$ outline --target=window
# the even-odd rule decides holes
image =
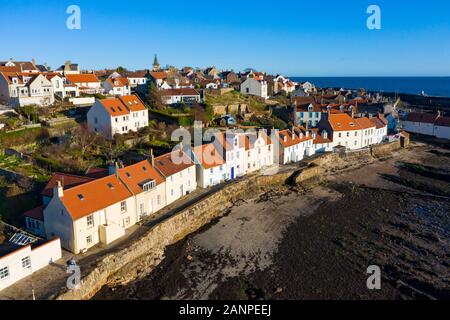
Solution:
[[[130,217],[127,217],[124,221],[124,225],[126,226],[130,225]]]
[[[160,205],[161,203],[161,197],[159,194],[157,197],[157,204]]]
[[[174,194],[174,190],[172,188],[171,190],[171,196],[175,195]]]
[[[145,215],[145,209],[144,204],[140,204],[140,214],[141,216]]]
[[[147,192],[151,190],[156,187],[156,182],[153,180],[151,181],[150,182],[143,185],[143,189],[146,193]]]
[[[94,119],[94,123],[97,124],[98,124],[98,119],[96,116]]]
[[[25,269],[30,269],[31,267],[31,263],[30,256],[29,256],[22,258],[22,268]]]
[[[355,136],[359,135],[358,134],[358,132],[355,132]]]
[[[87,236],[86,239],[87,246],[88,245],[92,244],[92,236]]]
[[[351,136],[350,135],[350,132],[347,132],[347,137]]]
[[[343,137],[342,136],[342,133],[339,133],[339,138]]]
[[[122,201],[120,205],[121,205],[121,211],[122,213],[127,211],[127,208],[126,201]]]
[[[87,226],[88,228],[92,228],[94,225],[94,220],[93,215],[89,215],[91,216],[87,216]]]
[[[5,267],[0,269],[0,280],[2,280],[9,277],[9,267]]]

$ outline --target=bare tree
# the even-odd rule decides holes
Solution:
[[[71,140],[72,144],[75,144],[80,150],[82,156],[84,157],[89,148],[93,146],[97,142],[98,138],[98,135],[90,131],[86,123],[84,123],[72,131]]]

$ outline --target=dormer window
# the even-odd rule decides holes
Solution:
[[[146,182],[142,184],[142,189],[145,191],[143,192],[148,192],[156,187],[156,182],[155,180],[151,180],[151,181]]]

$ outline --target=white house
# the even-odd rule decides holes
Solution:
[[[140,129],[148,126],[148,110],[137,95],[131,95],[127,96],[119,96],[115,98],[96,100],[94,104],[88,112],[87,116],[88,126],[92,131],[102,133],[108,138],[112,138],[116,134],[125,134],[131,131],[137,132]]]
[[[446,139],[450,139],[450,117],[440,117],[436,120],[435,125],[435,129],[434,133],[437,138]]]
[[[258,80],[254,78],[247,78],[241,85],[241,92],[242,94],[253,95],[261,97],[265,99],[269,98],[268,97],[268,86],[266,81],[262,80]]]
[[[136,201],[134,195],[115,174],[107,177],[99,179],[65,190],[60,183],[54,188],[52,199],[44,210],[44,221],[47,238],[59,237],[62,247],[76,254],[85,251],[99,243],[108,244],[112,242],[125,234],[125,230],[130,227],[137,221],[136,208]]]
[[[327,152],[332,152],[333,150],[333,142],[327,131],[325,130],[320,131],[316,128],[311,130],[311,133],[313,140],[314,153],[318,153],[316,154]]]
[[[206,188],[218,184],[227,180],[227,173],[226,162],[218,151],[213,143],[208,143],[210,144],[206,144],[194,147],[191,152],[191,156],[193,160],[196,165],[196,175],[197,185],[202,188]]]
[[[379,115],[370,118],[370,120],[375,126],[374,140],[373,143],[378,144],[383,142],[387,136],[388,134],[388,121],[383,115],[379,114]]]
[[[46,106],[54,103],[54,92],[52,83],[41,73],[28,73],[6,72],[0,72],[0,100],[13,106],[20,106],[31,105]]]
[[[164,103],[169,105],[172,104],[176,104],[183,103],[190,104],[194,103],[201,102],[201,98],[200,94],[197,90],[190,88],[180,88],[176,89],[164,89],[159,91],[161,95]]]
[[[70,84],[66,82],[65,78],[58,73],[49,73],[45,74],[46,78],[51,81],[53,88],[54,94],[62,99],[66,98],[67,97],[71,98],[80,96],[79,95],[79,90],[77,86],[73,84]]]
[[[121,168],[117,164],[110,167],[110,173],[117,174],[118,177],[135,196],[136,208],[130,208],[130,211],[135,211],[135,219],[131,218],[131,223],[133,224],[145,217],[149,216],[160,210],[167,205],[165,179],[159,171],[155,168],[154,163],[150,164],[149,160],[144,160],[135,164]]]
[[[333,142],[333,147],[338,146],[345,146],[347,149],[354,150],[360,149],[376,143],[376,124],[367,117],[361,118],[353,118],[345,113],[334,114],[324,113],[319,124],[319,130],[321,131],[326,130],[330,135],[331,139]]]
[[[129,84],[128,79],[123,77],[119,77],[117,78],[108,78],[104,83],[104,88],[107,94],[110,95],[114,96],[118,95],[122,96],[126,96],[131,94],[131,88]]]
[[[225,133],[216,134],[213,143],[217,151],[225,162],[225,180],[233,180],[244,175],[245,173],[245,144],[244,135],[241,133],[235,133],[229,130]]]
[[[190,156],[179,150],[175,150],[171,152],[151,160],[155,167],[162,175],[166,181],[165,185],[166,187],[166,203],[168,205],[175,201],[192,192],[196,189],[197,185],[196,174],[196,167]]]
[[[3,245],[3,247],[7,246],[12,249],[5,252],[0,251],[0,291],[12,285],[18,281],[49,265],[50,264],[59,260],[62,256],[60,240],[55,238],[45,243],[38,242],[21,247],[16,245],[9,244]]]
[[[273,166],[274,162],[274,151],[273,144],[270,138],[267,134],[265,130],[260,130],[257,132],[251,133],[247,133],[243,135],[245,151],[244,154],[244,164],[245,174],[246,174],[260,170],[265,167]]]
[[[276,137],[277,136],[278,140],[279,164],[285,164],[292,163],[300,161],[306,156],[310,156],[314,154],[313,138],[311,132],[300,126],[275,132]]]
[[[132,72],[127,74],[127,76],[128,82],[131,88],[135,88],[141,86],[146,85],[148,81],[147,75],[147,71],[135,71],[137,72]]]
[[[102,93],[103,89],[100,81],[95,74],[91,73],[87,74],[66,74],[65,76],[69,84],[76,85],[79,89],[80,93],[91,94]]]
[[[438,111],[437,115],[426,113],[409,113],[405,121],[403,121],[403,129],[408,132],[432,136],[445,139],[450,139],[450,117],[443,117]]]

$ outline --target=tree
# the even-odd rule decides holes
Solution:
[[[120,66],[116,69],[116,73],[117,72],[123,76],[124,74],[125,72],[126,74],[127,69],[121,66]]]
[[[83,123],[73,131],[71,138],[72,143],[79,148],[82,156],[84,157],[89,148],[94,145],[98,139],[98,135],[92,132],[90,132],[88,127],[86,123]]]
[[[152,108],[159,110],[164,110],[165,106],[163,102],[162,103],[162,99],[161,95],[153,81],[150,81],[149,85],[148,86],[146,95],[145,100],[146,104],[150,106]]]
[[[28,119],[28,123],[31,123],[33,119],[34,120],[37,120],[37,110],[35,105],[26,105],[24,106],[19,108],[19,111],[24,114],[27,118]]]

